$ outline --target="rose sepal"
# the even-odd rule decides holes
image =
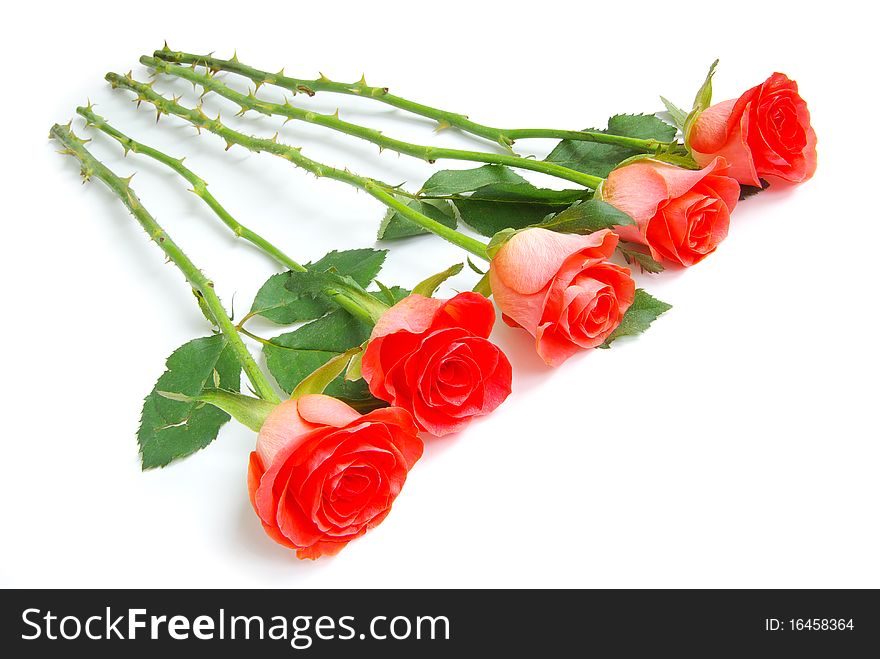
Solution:
[[[460,273],[464,267],[464,263],[457,263],[441,272],[433,275],[420,282],[412,288],[412,293],[421,295],[431,298],[441,284],[451,277]]]
[[[699,115],[711,105],[712,95],[712,79],[719,61],[717,58],[711,65],[707,74],[706,78],[696,94],[694,101],[693,106],[686,119],[682,130],[685,144],[689,146],[689,138],[691,130]],[[690,153],[690,147],[688,146],[688,149]]]
[[[190,403],[199,402],[209,404],[222,410],[250,429],[259,432],[267,417],[277,405],[277,403],[221,389],[207,389],[195,396],[190,396],[176,392],[158,391],[157,394],[167,399]]]
[[[308,394],[323,394],[324,390],[340,375],[348,369],[352,360],[363,352],[363,345],[358,345],[330,359],[302,380],[291,393],[290,399],[294,400]]]
[[[500,250],[509,240],[523,229],[506,228],[494,234],[487,245],[486,251],[490,261],[493,259]]]

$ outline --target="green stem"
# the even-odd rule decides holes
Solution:
[[[345,83],[333,81],[324,76],[311,80],[288,77],[281,72],[274,74],[242,64],[236,57],[230,60],[170,50],[166,47],[154,52],[154,57],[169,62],[202,66],[214,71],[221,70],[232,72],[249,78],[259,85],[270,84],[298,93],[313,95],[317,92],[330,92],[368,98],[435,120],[442,126],[453,126],[461,130],[496,142],[509,148],[515,139],[535,137],[589,141],[625,146],[639,152],[652,153],[676,148],[679,144],[611,135],[594,131],[574,131],[551,129],[503,129],[480,124],[470,120],[466,115],[443,110],[409,100],[389,93],[388,88],[368,86],[364,79],[354,83]]]
[[[147,156],[167,166],[193,185],[192,191],[210,207],[224,224],[232,230],[235,235],[248,241],[291,270],[305,271],[304,267],[295,261],[274,245],[236,220],[217,200],[208,190],[206,182],[183,164],[183,159],[176,159],[147,145],[136,141],[109,125],[105,119],[92,111],[91,106],[77,108],[76,112],[85,118],[88,126],[92,126],[112,137],[121,144],[126,154],[130,151]]]
[[[141,203],[130,186],[129,181],[121,178],[94,157],[83,145],[87,142],[76,137],[68,127],[55,124],[49,134],[66,148],[61,152],[76,157],[81,163],[83,179],[87,180],[95,176],[117,195],[150,237],[182,273],[190,284],[202,297],[220,329],[226,337],[236,356],[256,392],[261,398],[273,402],[281,402],[272,386],[255,361],[237,332],[214,290],[213,284],[192,262],[149,213]]]
[[[144,56],[139,59],[144,65],[166,74],[182,78],[220,95],[237,104],[241,109],[241,114],[251,109],[266,115],[277,115],[318,125],[371,142],[379,147],[434,163],[437,159],[446,159],[494,164],[535,171],[576,183],[594,189],[604,180],[600,177],[593,176],[553,163],[530,159],[511,154],[494,154],[475,151],[420,145],[389,137],[378,130],[341,120],[337,114],[323,114],[298,108],[287,102],[281,104],[260,100],[252,92],[246,95],[238,92],[219,81],[194,69],[172,64],[156,58]]]
[[[182,159],[175,159],[153,148],[132,139],[111,126],[101,117],[92,111],[90,106],[77,108],[77,112],[87,120],[87,125],[94,126],[117,140],[123,147],[126,154],[130,151],[148,156],[170,167],[193,185],[193,191],[212,209],[222,222],[232,230],[235,235],[247,239],[291,270],[305,272],[306,268],[286,255],[279,249],[234,219],[216,199],[207,191],[207,183],[182,164]],[[324,291],[328,297],[354,315],[374,324],[388,307],[364,292],[353,291],[347,294],[334,288],[329,288]],[[240,328],[250,316],[246,316],[236,327]]]
[[[203,128],[223,138],[227,144],[227,148],[237,144],[255,152],[267,152],[285,159],[319,177],[325,177],[342,182],[363,190],[414,223],[481,258],[486,259],[486,244],[459,232],[409,207],[394,196],[395,187],[374,179],[357,175],[349,171],[328,166],[303,156],[300,148],[279,143],[276,138],[268,139],[246,135],[224,125],[219,118],[210,119],[200,107],[196,109],[187,108],[155,92],[150,85],[138,82],[128,75],[124,76],[109,72],[105,77],[112,86],[124,88],[137,93],[137,101],[147,101],[155,106],[158,114],[172,114],[188,121],[199,130]]]

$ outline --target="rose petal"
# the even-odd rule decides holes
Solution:
[[[441,300],[430,298],[417,294],[411,294],[393,306],[384,313],[376,324],[371,334],[371,339],[402,331],[418,334],[424,332],[431,326],[435,313],[444,304]]]
[[[300,397],[297,401],[297,406],[300,416],[306,421],[316,425],[327,425],[341,428],[359,419],[361,415],[348,405],[335,398],[321,394],[310,394]]]
[[[525,295],[533,294],[543,289],[558,271],[560,266],[569,256],[588,248],[601,247],[609,232],[601,231],[586,235],[563,234],[540,228],[531,228],[518,233],[505,243],[492,261],[491,271],[510,288],[516,292]]]

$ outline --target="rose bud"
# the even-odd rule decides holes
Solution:
[[[727,236],[731,212],[738,201],[740,189],[737,181],[727,175],[727,165],[723,158],[715,158],[700,170],[695,171],[651,160],[637,161],[612,171],[601,188],[601,198],[632,217],[637,224],[622,226],[616,229],[621,239],[647,245],[654,258],[688,267],[700,261],[715,250],[719,243]]]
[[[491,261],[490,280],[493,294],[506,322],[510,325],[522,327],[535,337],[536,350],[546,363],[552,366],[559,365],[579,350],[597,347],[614,331],[634,299],[635,287],[629,269],[608,262],[618,243],[618,236],[606,229],[587,235],[563,234],[540,228],[532,228],[516,232],[497,252]]]
[[[448,300],[443,300],[412,294],[386,311],[375,326],[362,359],[362,374],[374,396],[411,412],[419,428],[434,435],[441,436],[460,430],[476,417],[485,415],[496,409],[511,392],[512,369],[506,355],[488,339],[495,320],[494,306],[484,296],[465,291]]]
[[[409,412],[391,406],[362,415],[341,401],[322,394],[311,394],[281,403],[268,415],[258,435],[256,449],[250,456],[248,483],[250,498],[267,534],[278,543],[295,550],[297,557],[313,559],[338,552],[348,543],[383,521],[404,484],[408,472],[423,453],[423,445]]]
[[[805,102],[798,93],[797,83],[781,73],[774,73],[763,83],[746,91],[739,99],[725,101],[709,107],[696,118],[689,135],[689,145],[697,162],[702,165],[709,163],[715,156],[723,156],[730,165],[729,174],[743,184],[760,186],[762,177],[775,177],[794,183],[804,182],[814,174],[817,162],[816,135],[810,123],[810,114]]]

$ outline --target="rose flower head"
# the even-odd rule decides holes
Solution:
[[[615,228],[621,239],[646,245],[655,259],[688,267],[700,261],[713,252],[728,233],[730,214],[736,206],[740,191],[738,182],[729,176],[727,162],[722,158],[714,158],[699,170],[692,170],[648,159],[633,162],[612,171],[600,189],[601,198],[632,217],[636,224]]]
[[[546,363],[552,366],[559,365],[578,351],[600,346],[616,328],[634,299],[635,287],[629,269],[609,262],[618,242],[618,235],[606,229],[587,235],[564,234],[537,227],[515,232],[493,256],[490,269],[490,281],[494,297],[508,325],[521,327],[535,337],[536,350]]]
[[[812,177],[817,165],[816,134],[810,123],[810,114],[806,103],[799,94],[797,83],[781,73],[774,73],[764,82],[748,90],[737,99],[728,100],[711,106],[699,114],[690,130],[689,145],[698,164],[705,165],[718,156],[724,157],[730,165],[729,175],[745,185],[760,186],[762,177],[775,177],[789,182],[800,183]]]
[[[314,558],[335,554],[351,541],[377,525],[387,516],[412,467],[422,454],[423,444],[410,414],[401,408],[387,407],[362,415],[341,401],[323,394],[311,394],[283,402],[270,412],[260,430],[255,451],[251,453],[248,474],[248,485],[251,502],[267,534],[278,543],[295,550],[298,558]]]
[[[463,292],[448,300],[441,300],[417,294],[411,294],[384,313],[375,326],[362,359],[362,373],[373,395],[411,412],[419,428],[439,436],[458,431],[476,417],[488,414],[498,407],[511,392],[512,369],[506,355],[488,339],[496,318],[493,304],[477,293]]]

